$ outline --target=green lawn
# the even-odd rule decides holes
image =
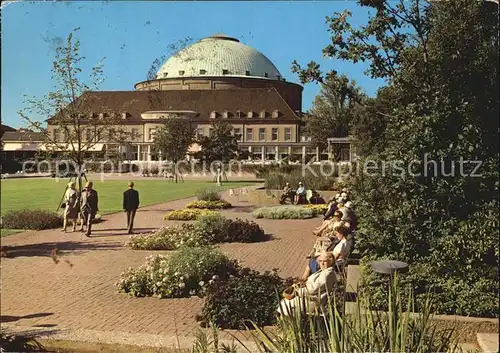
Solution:
[[[66,187],[67,180],[58,182],[54,179],[4,179],[1,183],[1,215],[10,210],[27,208],[32,209],[43,209],[55,212]],[[206,187],[215,187],[214,182],[202,181],[186,181],[182,183],[173,183],[166,180],[157,180],[139,179],[134,181],[136,190],[140,191],[140,202],[141,206],[156,204],[187,197],[194,196],[198,189]],[[94,189],[99,193],[99,213],[104,214],[122,211],[122,194],[126,190],[128,181],[118,180],[105,180],[102,182],[94,180]],[[255,184],[251,182],[230,182],[217,189],[222,190]]]

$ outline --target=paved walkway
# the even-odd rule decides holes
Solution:
[[[2,238],[2,246],[16,246],[1,262],[1,316],[2,326],[17,327],[45,328],[76,331],[86,330],[141,334],[188,335],[198,326],[194,317],[201,312],[203,301],[197,297],[178,299],[136,298],[118,292],[115,284],[124,270],[141,265],[149,254],[167,252],[136,251],[127,249],[123,245],[128,238],[125,229],[125,214],[105,215],[105,222],[94,225],[92,238],[86,238],[80,233],[63,233],[59,230],[34,231],[17,234]],[[231,257],[238,259],[246,266],[259,270],[269,270],[279,267],[281,276],[301,276],[305,263],[305,256],[311,248],[315,239],[311,235],[312,230],[321,221],[317,218],[308,220],[255,220],[274,238],[270,241],[252,244],[232,243],[219,246]],[[141,208],[137,213],[135,225],[137,231],[156,229],[167,224],[180,223],[162,220],[167,210],[183,208],[192,198]],[[228,217],[253,219],[250,212],[255,206],[231,196],[223,196],[236,207],[221,213]],[[55,247],[60,251],[62,261],[55,265],[49,254]]]

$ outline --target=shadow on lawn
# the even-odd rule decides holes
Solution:
[[[28,257],[33,257],[37,256],[44,257],[53,257],[55,249],[57,253],[62,252],[80,251],[103,250],[117,250],[122,248],[121,244],[116,243],[114,244],[81,242],[75,241],[67,241],[65,242],[51,242],[30,244],[6,246],[1,247],[1,255],[0,257],[5,258]]]

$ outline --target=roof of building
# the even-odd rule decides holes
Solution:
[[[168,59],[161,67],[157,73],[156,79],[170,78],[222,76],[238,76],[268,78],[274,80],[279,80],[283,77],[273,63],[264,55],[255,49],[241,43],[238,39],[227,36],[223,34],[217,34],[213,36],[205,38],[179,51]]]
[[[170,90],[164,91],[160,90],[146,91],[98,91],[85,93],[86,110],[96,114],[103,113],[113,113],[121,114],[125,112],[129,114],[127,121],[142,120],[141,113],[156,111],[189,111],[198,113],[197,120],[209,120],[211,113],[215,111],[221,114],[225,111],[235,113],[239,111],[246,113],[251,111],[257,113],[265,110],[270,114],[275,110],[280,111],[280,119],[294,120],[299,118],[274,87],[266,88],[235,89],[227,90]]]
[[[2,140],[5,142],[10,141],[42,141],[44,137],[45,136],[41,133],[35,132],[31,132],[19,130],[17,131],[6,131],[3,136]]]
[[[16,131],[16,129],[11,127],[7,125],[1,124],[1,127],[2,131],[9,132],[7,131],[13,132],[11,131]]]

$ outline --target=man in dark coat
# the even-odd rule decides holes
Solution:
[[[133,234],[133,224],[136,211],[139,206],[139,195],[138,191],[134,190],[134,183],[130,181],[128,185],[128,189],[123,194],[123,208],[127,215],[127,222],[128,234]]]
[[[85,224],[87,227],[86,235],[88,238],[91,234],[91,229],[92,221],[98,211],[98,196],[97,192],[93,189],[93,185],[92,181],[88,181],[82,191],[81,200],[81,210],[83,217],[80,231],[82,231]]]

